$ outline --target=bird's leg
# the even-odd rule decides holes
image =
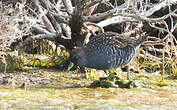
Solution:
[[[83,75],[84,73],[85,75],[86,71],[84,67],[80,67],[80,71]]]
[[[107,77],[100,78],[105,80],[106,79],[112,81],[114,81],[115,83],[115,81],[120,79],[118,76],[117,72],[115,71],[117,70],[104,70],[104,71],[107,75]]]
[[[86,79],[95,80],[95,69],[92,69],[92,67],[89,72],[88,70],[85,74],[85,77]]]
[[[129,65],[126,66],[127,72],[127,80],[130,80],[130,69]]]
[[[91,80],[95,80],[95,69],[91,68],[90,73],[90,78]]]

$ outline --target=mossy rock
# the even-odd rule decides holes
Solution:
[[[6,59],[5,57],[6,63],[7,64],[3,63],[2,59],[0,59],[0,72],[4,72],[5,70],[5,65],[6,67],[6,71],[8,72],[12,72],[16,69],[18,68],[18,69],[22,67],[21,62],[20,64],[21,61],[17,54],[15,53],[17,52],[10,52],[6,53]]]
[[[91,84],[89,87],[94,88],[98,87],[107,88],[113,87],[114,88],[127,88],[129,89],[138,87],[138,83],[134,81],[126,80],[124,80],[120,78],[114,73],[115,74],[111,74],[107,77],[100,77],[100,79],[95,81],[92,83]]]
[[[92,83],[91,84],[89,87],[94,88],[99,87],[106,88],[113,87],[113,85],[111,81],[105,80],[97,80]]]
[[[1,58],[0,63],[0,72],[4,72],[5,70],[5,65],[6,67],[6,71],[14,71],[16,67],[16,64],[14,58],[9,54],[7,54],[6,58],[5,61],[6,59],[6,64],[4,63],[3,62]]]

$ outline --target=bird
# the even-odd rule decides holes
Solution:
[[[128,37],[126,37],[120,36],[120,34],[113,32],[105,32],[92,37],[87,44],[82,47],[74,49],[71,53],[70,58],[71,62],[75,63],[73,64],[82,67],[86,67],[101,70],[112,70],[122,66],[128,66],[136,57],[137,56],[140,45],[143,43],[148,36],[149,35],[140,36],[139,38],[135,39]],[[129,72],[128,70],[127,77],[129,80]]]

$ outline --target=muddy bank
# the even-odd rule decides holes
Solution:
[[[160,109],[166,110],[173,109],[177,108],[177,80],[171,80],[167,75],[165,78],[165,82],[169,85],[161,87],[157,85],[158,80],[157,79],[161,76],[157,74],[146,75],[146,77],[139,77],[137,80],[141,82],[140,84],[147,85],[140,88],[127,89],[115,88],[87,88],[94,80],[87,79],[81,74],[77,74],[73,71],[67,72],[68,71],[62,72],[58,70],[48,69],[34,69],[24,72],[20,72],[1,74],[0,91],[0,109],[22,109],[26,110],[30,109],[49,110],[77,109],[86,110],[105,110],[103,109],[112,110],[141,110],[139,109],[147,110],[151,109],[155,110]]]

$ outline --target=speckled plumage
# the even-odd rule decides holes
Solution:
[[[106,32],[108,33],[103,33],[93,37],[90,40],[84,47],[79,48],[75,50],[71,53],[71,61],[77,65],[80,66],[87,67],[91,68],[104,70],[109,69],[115,69],[120,66],[125,66],[127,65],[137,56],[138,50],[141,44],[147,37],[148,36],[143,36],[135,40],[128,38],[128,39],[124,37],[120,37],[120,35],[110,32]]]

